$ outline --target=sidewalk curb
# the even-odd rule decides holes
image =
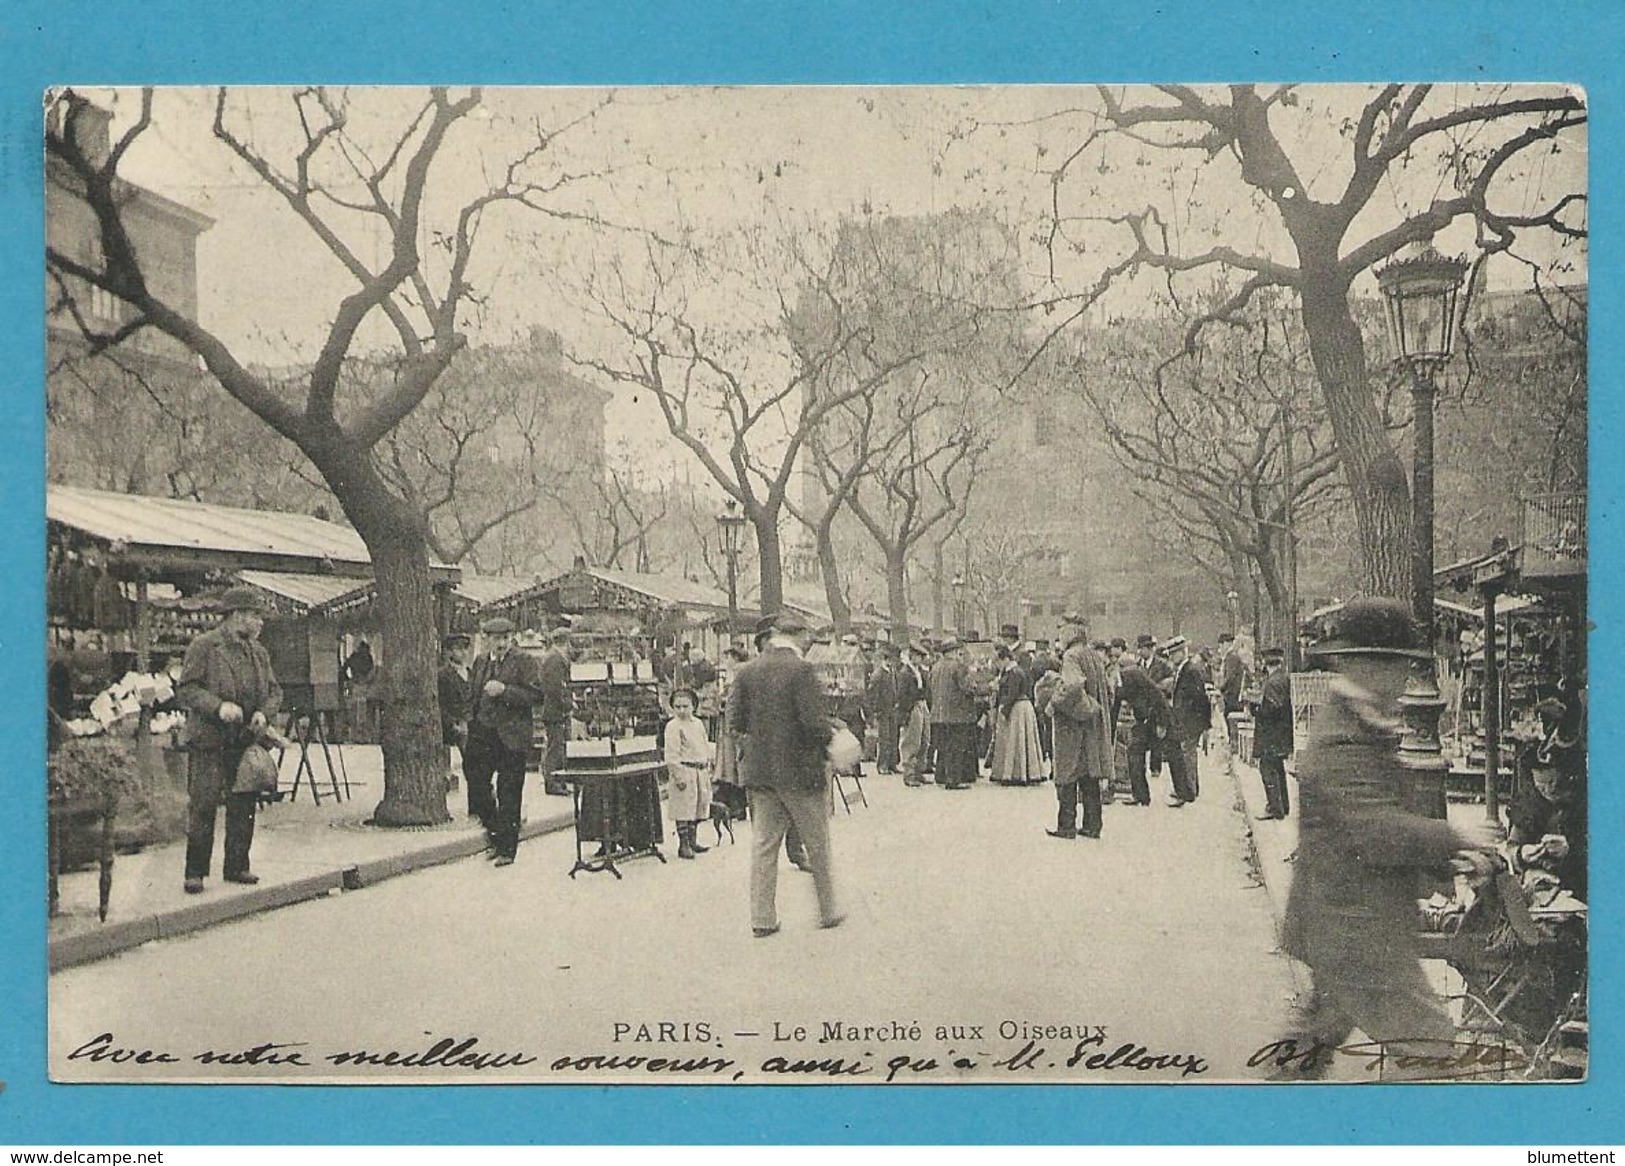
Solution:
[[[487,842],[474,834],[380,859],[353,864],[215,900],[205,900],[175,909],[107,925],[97,929],[48,941],[48,969],[52,972],[102,959],[159,939],[169,939],[278,908],[320,898],[337,891],[356,890],[424,868],[466,858],[484,852]],[[559,813],[529,821],[520,829],[521,842],[572,828],[573,814]]]

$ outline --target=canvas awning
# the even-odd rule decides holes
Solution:
[[[54,485],[47,488],[47,522],[105,547],[113,567],[145,568],[154,573],[182,571],[267,572],[371,578],[370,553],[354,529],[305,514],[237,508],[189,501]],[[461,573],[455,565],[431,564],[435,582],[454,583]]]

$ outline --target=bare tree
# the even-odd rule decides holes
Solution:
[[[1352,310],[1351,286],[1364,271],[1463,220],[1474,224],[1480,253],[1510,253],[1524,233],[1542,230],[1569,241],[1586,238],[1586,195],[1578,190],[1541,191],[1531,175],[1553,153],[1584,150],[1585,105],[1576,93],[1553,89],[1510,94],[1503,88],[1394,85],[1376,91],[1340,122],[1332,111],[1312,108],[1297,88],[1159,86],[1132,94],[1101,85],[1098,108],[1075,112],[1091,123],[1048,175],[1053,197],[1044,230],[1052,258],[1071,258],[1101,244],[1098,232],[1079,231],[1085,222],[1123,233],[1123,245],[1092,287],[1045,301],[1069,323],[1081,319],[1110,283],[1129,271],[1150,270],[1172,280],[1184,273],[1223,269],[1241,278],[1232,295],[1190,323],[1188,345],[1211,323],[1236,315],[1265,287],[1293,291],[1354,507],[1367,589],[1377,594],[1409,593],[1409,488],[1368,371],[1366,347]],[[1105,151],[1114,144],[1147,153],[1167,151],[1198,162],[1175,201],[1115,216],[1092,213],[1101,194],[1089,171],[1113,166]],[[1283,230],[1296,261],[1271,252],[1266,241]],[[1407,178],[1420,196],[1401,206]],[[1198,223],[1191,209],[1204,206],[1212,223]],[[1197,236],[1214,239],[1211,246],[1188,245]]]
[[[652,396],[670,433],[691,452],[726,495],[738,501],[756,536],[761,607],[773,611],[784,603],[780,521],[807,440],[831,412],[874,391],[892,375],[919,362],[927,347],[920,344],[889,345],[876,331],[871,315],[844,298],[840,248],[816,255],[817,233],[808,231],[781,247],[757,236],[741,239],[742,257],[732,264],[697,246],[658,253],[652,243],[645,249],[646,268],[633,277],[618,262],[607,264],[607,275],[593,279],[586,294],[625,344],[616,357],[584,357],[579,362],[615,383]],[[742,272],[757,300],[753,322],[707,322],[708,313],[695,306],[696,292],[714,282],[736,282]]]
[[[384,793],[372,820],[387,827],[447,821],[434,679],[438,655],[430,560],[430,523],[422,508],[392,485],[380,462],[386,440],[424,400],[466,343],[461,323],[474,295],[469,270],[482,223],[504,205],[549,213],[549,199],[571,176],[548,165],[555,134],[542,132],[497,174],[487,189],[454,209],[442,230],[434,227],[430,185],[449,138],[480,106],[479,90],[456,95],[437,87],[383,138],[371,134],[380,111],[357,117],[345,92],[309,87],[291,92],[273,129],[264,116],[272,94],[236,100],[223,88],[214,99],[212,137],[294,216],[355,284],[336,306],[318,355],[295,389],[251,370],[221,338],[155,288],[125,221],[127,188],[119,168],[154,125],[154,92],[142,92],[139,115],[101,155],[78,130],[90,104],[80,94],[62,92],[64,132],[47,134],[48,157],[64,168],[96,222],[100,254],[91,260],[48,249],[48,268],[75,289],[99,288],[129,305],[131,317],[114,332],[87,334],[91,348],[111,348],[146,328],[171,336],[196,355],[224,390],[308,457],[369,549],[376,578],[382,634]],[[381,320],[396,352],[389,379],[347,384],[344,373],[365,327]],[[385,239],[379,262],[368,261],[368,244]],[[292,154],[278,162],[274,145],[280,134]],[[433,239],[435,263],[420,248]],[[241,103],[260,103],[250,118]]]
[[[1219,327],[1206,329],[1188,351],[1177,338],[1183,325],[1167,303],[1160,318],[1121,324],[1102,334],[1087,334],[1069,371],[1058,376],[1060,385],[1084,403],[1091,436],[1097,436],[1126,471],[1125,480],[1158,519],[1146,533],[1173,552],[1193,560],[1222,590],[1234,590],[1279,635],[1292,625],[1288,612],[1288,502],[1297,522],[1313,521],[1347,500],[1339,475],[1339,450],[1323,401],[1313,390],[1313,369],[1302,330],[1289,309],[1266,295]],[[1385,433],[1399,430],[1407,420],[1398,399],[1399,380],[1389,377],[1377,402]]]

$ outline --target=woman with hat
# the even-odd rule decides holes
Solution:
[[[996,650],[1000,671],[997,692],[997,725],[995,729],[993,782],[1007,785],[1025,785],[1043,781],[1043,759],[1033,698],[1033,680],[1017,661],[1010,647],[1001,644]]]
[[[1311,1002],[1295,1019],[1292,1035],[1275,1046],[1277,1076],[1320,1077],[1335,1051],[1356,1028],[1390,1054],[1448,1054],[1456,1029],[1422,971],[1416,946],[1418,872],[1449,873],[1451,856],[1459,850],[1492,849],[1498,841],[1488,823],[1466,830],[1409,812],[1405,807],[1406,774],[1396,753],[1400,732],[1395,716],[1413,660],[1427,658],[1407,607],[1395,599],[1351,600],[1341,611],[1329,637],[1310,649],[1318,665],[1338,673],[1299,760],[1299,847],[1283,927],[1283,949],[1310,967],[1315,985]],[[1386,1070],[1400,1075],[1427,1076],[1427,1064],[1389,1057]]]
[[[264,621],[264,607],[255,589],[239,585],[226,591],[217,605],[224,615],[221,625],[197,638],[187,649],[176,689],[176,703],[188,710],[188,832],[183,887],[187,894],[201,893],[211,867],[217,816],[222,803],[227,807],[222,874],[226,882],[253,885],[260,880],[249,867],[259,793],[234,791],[233,786],[246,749],[269,730],[269,719],[279,711],[282,694],[266,648],[257,641]]]

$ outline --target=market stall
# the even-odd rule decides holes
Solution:
[[[52,728],[47,791],[57,863],[71,866],[89,851],[105,862],[103,882],[111,886],[111,850],[165,839],[184,827],[185,758],[169,747],[173,718],[165,715],[163,688],[189,643],[220,619],[210,598],[233,584],[255,579],[279,617],[297,628],[335,594],[349,595],[367,587],[372,570],[365,546],[354,530],[307,515],[251,510],[53,485],[47,488],[47,622]],[[301,669],[286,655],[277,666],[283,684],[299,693],[327,682],[321,641],[303,626],[301,652],[308,663]],[[448,585],[456,578],[456,568],[436,566],[436,581]],[[100,832],[93,844],[84,843],[86,830]]]

